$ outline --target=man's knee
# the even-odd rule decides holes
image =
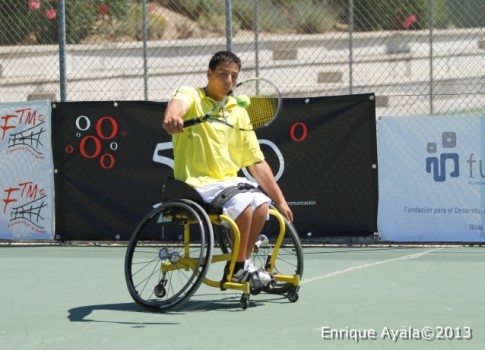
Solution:
[[[263,217],[266,218],[269,212],[269,204],[265,203],[263,203],[254,209],[254,211],[253,216],[257,216],[263,218]]]

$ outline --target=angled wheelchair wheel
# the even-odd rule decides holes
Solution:
[[[270,215],[269,219],[266,223],[260,235],[260,241],[257,242],[258,248],[254,250],[252,257],[254,263],[257,267],[261,266],[265,268],[274,275],[280,275],[289,276],[298,275],[302,278],[304,268],[303,251],[299,237],[293,225],[283,217],[285,223],[284,234],[281,244],[278,249],[275,249],[280,229],[279,223],[274,215]],[[267,293],[279,294],[296,293],[298,289],[291,282],[277,282],[263,289]],[[271,266],[272,256],[276,254],[273,267]]]
[[[135,230],[128,245],[125,257],[125,278],[130,295],[139,304],[147,308],[168,311],[180,306],[192,296],[204,280],[212,258],[213,233],[211,224],[207,216],[201,207],[191,200],[174,200],[162,204],[150,212],[140,223]]]

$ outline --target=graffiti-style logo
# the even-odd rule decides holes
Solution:
[[[44,151],[43,136],[46,132],[45,120],[44,116],[37,111],[30,108],[22,108],[0,117],[0,141],[7,140],[7,153],[12,153],[18,151],[28,151],[37,158],[44,158]]]
[[[119,125],[115,118],[111,116],[102,116],[94,122],[88,117],[83,115],[77,117],[75,121],[76,133],[76,137],[80,140],[78,145],[67,145],[65,148],[66,153],[72,153],[77,149],[81,156],[87,159],[97,159],[100,166],[104,169],[111,169],[115,166],[116,160],[114,154],[118,149],[119,145],[116,139],[119,134]],[[124,130],[120,135],[127,136]]]
[[[458,153],[448,152],[443,152],[438,156],[438,145],[434,142],[429,142],[427,145],[427,152],[430,154],[436,154],[436,156],[431,156],[426,158],[426,169],[427,173],[432,173],[434,181],[439,182],[443,182],[446,180],[447,172],[447,162],[451,167],[449,174],[450,177],[459,177],[459,157]],[[456,147],[457,143],[456,132],[442,132],[442,141],[441,146],[445,149],[452,149]]]
[[[46,229],[44,225],[47,214],[48,207],[46,191],[42,189],[33,181],[28,181],[26,182],[22,182],[8,188],[3,188],[3,214],[7,214],[10,227],[20,224],[30,227],[34,232],[41,233],[45,233]]]

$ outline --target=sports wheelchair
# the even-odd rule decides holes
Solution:
[[[208,210],[209,206],[204,202],[196,190],[183,182],[172,179],[165,182],[163,201],[148,213],[136,227],[128,244],[125,259],[125,277],[129,293],[136,303],[146,308],[165,312],[179,307],[191,297],[202,283],[225,290],[237,290],[242,292],[240,306],[244,309],[248,308],[250,295],[262,292],[285,295],[290,302],[296,302],[303,270],[303,253],[300,239],[293,225],[287,220],[271,205],[269,212],[269,217],[254,248],[251,258],[256,266],[264,267],[273,277],[274,281],[265,287],[256,291],[252,289],[249,282],[237,283],[231,281],[240,241],[240,233],[236,224],[231,218],[223,214],[221,208]],[[221,280],[207,277],[207,273],[212,263],[225,262],[229,268],[220,268]]]

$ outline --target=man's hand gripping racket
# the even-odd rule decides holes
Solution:
[[[280,93],[275,84],[268,80],[263,78],[252,78],[237,84],[225,97],[220,103],[219,103],[209,112],[203,116],[184,121],[184,127],[189,127],[203,122],[212,121],[222,123],[230,127],[245,131],[250,131],[267,126],[273,122],[280,113],[282,101]],[[231,124],[224,118],[220,118],[220,111],[223,111],[229,95],[235,97],[239,106],[246,108],[251,124],[242,128]]]

